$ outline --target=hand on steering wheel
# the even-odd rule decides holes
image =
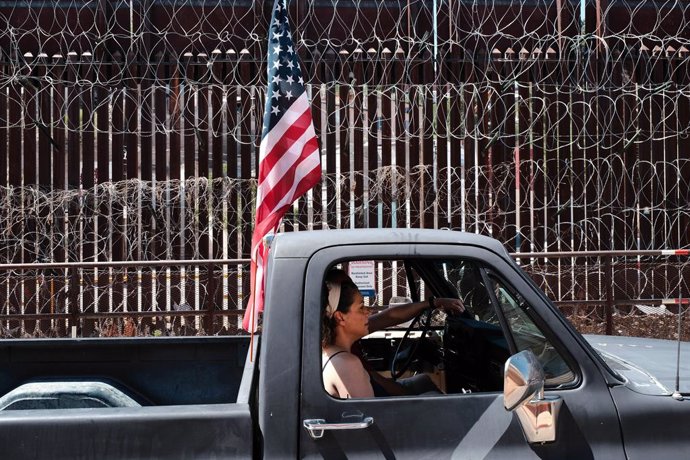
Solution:
[[[458,315],[463,313],[466,309],[464,304],[461,299],[453,298],[433,298],[433,302],[430,302],[434,309],[439,309],[450,315]]]

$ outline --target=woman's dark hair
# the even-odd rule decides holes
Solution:
[[[340,284],[341,288],[338,305],[336,310],[345,313],[349,312],[351,306],[354,302],[358,289],[347,274],[347,273],[340,269],[332,269],[327,272],[324,282],[322,293],[321,305],[322,347],[332,345],[335,339],[335,330],[336,322],[334,316],[328,316],[327,312],[328,296],[329,292],[326,283],[335,283]]]

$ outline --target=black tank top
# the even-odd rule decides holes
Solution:
[[[370,376],[370,381],[375,397],[390,396],[390,394],[377,382]],[[346,352],[344,349],[333,354],[327,359],[322,368],[322,372],[325,371],[325,368],[330,361],[338,354]],[[362,361],[360,357],[361,362]],[[365,368],[366,370],[366,365]]]

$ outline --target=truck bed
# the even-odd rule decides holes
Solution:
[[[246,337],[167,337],[161,338],[64,339],[0,340],[0,397],[24,382],[34,379],[77,378],[106,380],[144,405],[173,405],[235,403],[243,373],[250,340]]]
[[[90,459],[211,458],[246,458],[252,456],[253,438],[250,399],[255,378],[254,362],[248,359],[249,339],[245,337],[181,337],[173,338],[0,340],[0,397],[27,381],[95,381],[106,382],[139,402],[142,407],[105,407],[81,409],[37,409],[0,411],[0,442],[3,446],[2,458]]]

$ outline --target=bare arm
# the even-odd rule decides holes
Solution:
[[[380,330],[411,320],[429,307],[429,300],[419,302],[392,306],[378,313],[374,314],[369,317],[369,332],[374,332]],[[465,310],[461,300],[452,298],[436,298],[434,302],[435,307],[444,311],[450,314],[460,314]]]

